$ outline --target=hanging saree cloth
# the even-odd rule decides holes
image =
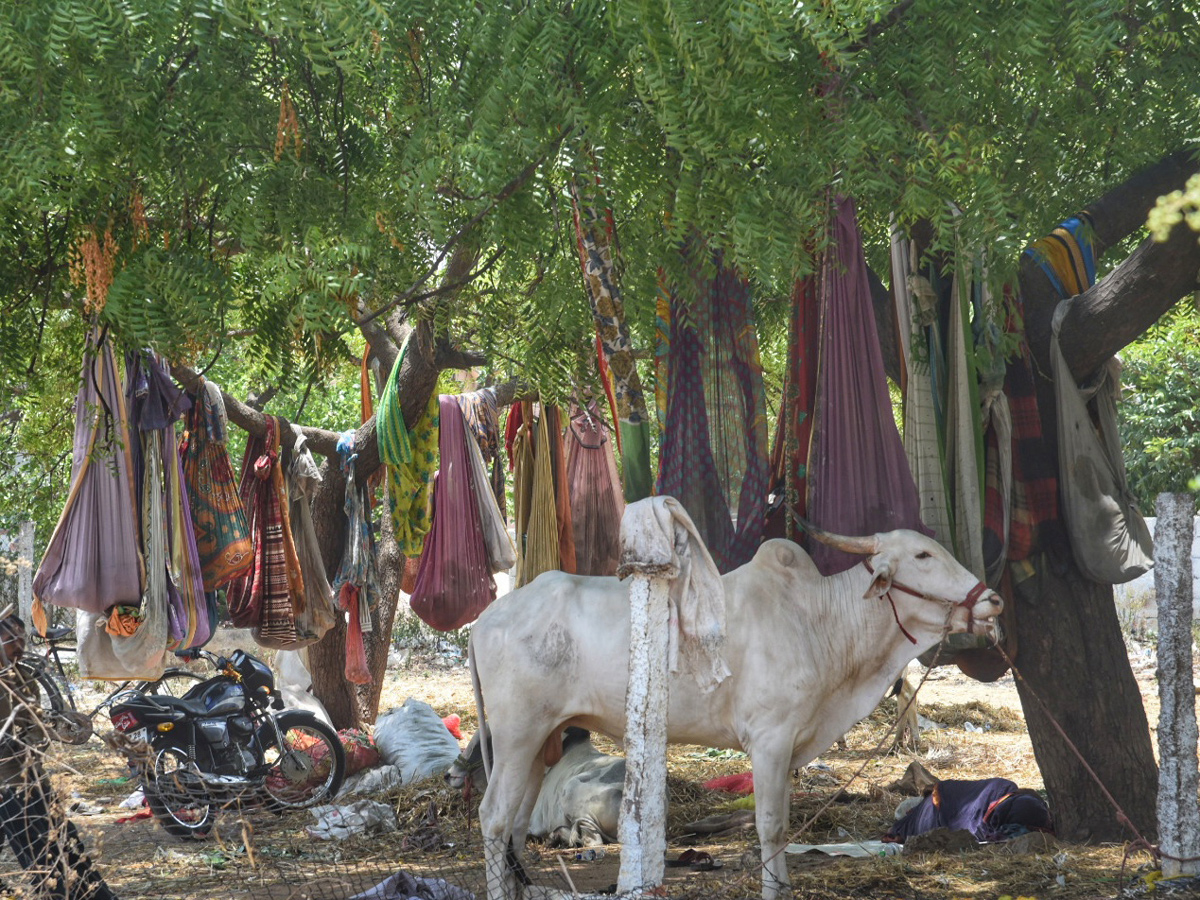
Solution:
[[[1043,435],[1030,350],[1022,335],[1018,354],[1006,365],[1004,389],[1011,422],[1012,478],[1011,506],[1007,510],[1000,497],[989,491],[985,496],[984,545],[993,557],[999,547],[1005,547],[1005,560],[1023,563],[1017,576],[1032,574],[1032,569],[1028,561],[1036,546],[1063,554],[1067,551],[1066,536],[1059,510],[1059,490],[1054,454],[1050,452]],[[1024,320],[1020,296],[1009,295],[1013,316],[1008,325],[1010,331],[1021,329]]]
[[[571,506],[577,573],[583,575],[615,575],[620,558],[620,525],[625,506],[621,490],[610,433],[594,402],[586,409],[577,409],[571,418],[567,434],[567,477]]]
[[[511,465],[514,469],[514,531],[516,538],[517,567],[513,586],[518,587],[526,583],[525,575],[528,546],[528,535],[533,497],[534,463],[532,401],[523,401],[513,404],[509,412],[506,430],[506,444]]]
[[[474,437],[484,465],[492,465],[492,471],[487,480],[491,487],[499,514],[503,517],[506,488],[502,467],[498,465],[500,444],[498,423],[499,413],[495,388],[488,387],[458,396],[458,402],[463,414],[466,427]]]
[[[521,561],[517,586],[529,583],[544,572],[560,568],[560,539],[553,469],[553,452],[550,445],[549,420],[546,408],[544,405],[536,423],[536,438],[530,444],[532,455],[528,524],[525,536],[525,551]]]
[[[915,244],[893,228],[891,250],[893,294],[895,299],[901,346],[907,375],[904,396],[904,450],[918,491],[920,518],[942,545],[952,552],[954,548],[948,494],[943,463],[944,445],[939,435],[929,357],[932,324],[936,314],[936,300],[929,282],[917,273]]]
[[[68,498],[33,581],[33,592],[39,603],[78,608],[100,616],[116,604],[140,605],[145,573],[139,545],[130,432],[124,395],[110,342],[93,334],[88,339],[84,354],[80,387],[75,403],[75,423],[71,483]]]
[[[337,447],[346,483],[344,511],[347,518],[346,541],[341,562],[333,583],[334,589],[338,591],[339,607],[348,615],[345,645],[345,678],[355,684],[371,683],[370,671],[366,660],[364,634],[373,630],[371,606],[379,589],[375,561],[375,543],[369,512],[369,487],[357,483],[355,468],[357,455],[354,451],[355,431],[346,431],[340,436]]]
[[[204,381],[188,415],[188,433],[183,469],[205,589],[211,592],[247,570],[252,562],[252,545],[244,509],[227,451],[227,422],[221,390],[213,382]]]
[[[166,532],[163,538],[166,554],[169,636],[176,645],[185,639],[194,628],[199,608],[204,606],[202,578],[194,542],[189,546],[187,529],[176,529],[173,524],[183,516],[184,497],[174,425],[191,407],[191,400],[173,381],[162,362],[150,354],[128,352],[126,360],[127,406],[131,414],[131,426],[142,438],[133,445],[135,470],[143,487],[141,510],[145,508],[144,494],[149,487],[143,475],[143,456],[153,442],[160,460],[158,472],[164,507],[161,523]],[[148,541],[144,541],[143,553],[149,554]]]
[[[438,448],[439,408],[437,395],[431,398],[424,414],[411,431],[405,424],[398,392],[398,379],[406,354],[409,342],[405,340],[380,397],[376,422],[376,432],[380,458],[387,470],[387,490],[394,535],[400,551],[407,558],[419,558],[431,523],[429,506],[432,478],[438,466]]]
[[[650,438],[648,413],[625,316],[624,304],[613,261],[612,243],[615,231],[610,215],[601,211],[601,205],[594,201],[601,188],[586,189],[580,179],[571,183],[575,230],[586,291],[602,349],[600,365],[611,373],[611,385],[615,398],[626,500],[631,502],[650,496],[652,488],[649,448]]]
[[[164,434],[167,474],[167,485],[170,509],[169,529],[171,553],[171,568],[183,605],[183,620],[184,632],[173,649],[184,649],[202,646],[210,639],[216,624],[210,617],[188,495],[185,487],[182,458],[177,445],[174,429],[170,428]]]
[[[133,678],[151,680],[161,677],[164,669],[169,627],[169,584],[161,444],[155,435],[143,436],[142,461],[143,478],[141,528],[147,571],[146,592],[140,603],[114,606],[106,617],[81,609],[77,614],[78,657],[81,677],[120,680]]]
[[[558,544],[559,570],[573,574],[577,571],[576,553],[572,520],[572,511],[567,476],[562,424],[559,408],[554,405],[543,405],[543,412],[547,421],[548,444],[546,445],[550,455],[558,532]]]
[[[825,529],[845,535],[868,535],[903,527],[929,533],[919,520],[919,499],[892,412],[880,351],[863,252],[853,202],[847,198],[835,198],[831,240],[822,264],[820,362],[809,474],[809,510],[811,521]],[[833,574],[860,562],[861,558],[816,543],[809,549],[822,574]]]
[[[491,388],[458,396],[457,401],[463,413],[472,492],[475,496],[491,573],[509,572],[516,563],[516,553],[494,493],[494,484],[486,466],[485,455],[481,442],[489,448],[494,460],[497,455],[498,437],[495,392]]]
[[[953,496],[954,553],[957,559],[979,579],[985,577],[982,546],[982,516],[984,468],[982,427],[974,346],[970,317],[973,276],[982,277],[982,272],[973,272],[963,253],[958,252],[950,298],[947,356],[948,382],[946,435],[948,448],[946,469]]]
[[[721,572],[726,572],[750,560],[762,539],[769,485],[764,390],[748,282],[715,256],[715,275],[695,278],[691,296],[685,299],[679,290],[672,291],[667,428],[661,455],[657,494],[676,497],[686,509]],[[686,253],[702,253],[697,242]]]
[[[444,631],[454,630],[474,620],[497,595],[480,520],[477,491],[490,491],[489,485],[473,485],[466,429],[462,412],[454,395],[441,395],[440,400],[440,448],[441,466],[434,482],[433,499],[433,523],[423,551],[410,606],[414,613],[433,628]]]
[[[290,505],[290,522],[303,583],[302,602],[294,604],[296,641],[286,649],[297,649],[319,641],[337,622],[337,613],[333,590],[328,582],[311,511],[311,503],[322,478],[306,438],[299,427],[293,424],[291,428],[295,439],[292,450],[292,456],[285,481]]]
[[[241,477],[240,494],[248,514],[253,544],[253,565],[248,573],[229,582],[227,598],[231,618],[235,626],[253,628],[257,641],[265,646],[286,646],[296,641],[295,620],[292,597],[303,595],[303,580],[291,532],[289,511],[283,481],[280,454],[281,445],[279,420],[267,416],[265,436],[248,436]]]
[[[771,459],[771,481],[775,495],[782,493],[785,502],[781,510],[786,524],[781,534],[791,540],[798,537],[794,515],[806,516],[807,510],[807,470],[816,390],[819,311],[818,279],[813,275],[796,280],[793,288],[783,395]]]

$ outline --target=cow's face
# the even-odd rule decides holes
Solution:
[[[933,624],[940,618],[951,633],[974,631],[986,633],[994,627],[994,619],[1003,610],[1003,601],[995,592],[985,586],[936,541],[914,531],[899,530],[874,536],[875,546],[866,563],[874,574],[864,597],[881,598],[890,594],[896,603],[906,596],[920,604],[903,602],[922,622]]]
[[[477,731],[470,741],[467,747],[444,774],[444,781],[450,788],[463,790],[465,794],[469,793],[468,787],[481,794],[486,790],[487,778],[483,765],[482,751],[480,745],[480,733]]]

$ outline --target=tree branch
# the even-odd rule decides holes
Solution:
[[[866,29],[863,38],[847,47],[847,52],[856,52],[867,48],[875,37],[881,34],[898,22],[914,4],[914,0],[903,0],[884,17]]]
[[[563,129],[541,156],[532,161],[496,194],[494,198],[461,227],[440,249],[436,258],[412,286],[402,294],[359,320],[358,324],[362,325],[388,312],[395,307],[410,302],[417,292],[436,272],[451,251],[456,248],[462,239],[497,206],[517,192],[533,175],[548,156],[556,151],[568,133],[569,129]]]
[[[1123,262],[1106,277],[1074,300],[1062,324],[1062,335],[1071,337],[1061,343],[1065,359],[1076,378],[1082,381],[1118,351],[1141,335],[1180,299],[1198,288],[1197,274],[1200,270],[1200,239],[1185,223],[1179,223],[1163,243],[1148,238]]]
[[[1151,166],[1138,172],[1087,207],[1095,229],[1094,250],[1097,258],[1115,244],[1144,227],[1149,211],[1154,205],[1158,197],[1183,186],[1189,177],[1200,168],[1191,151],[1178,151],[1167,156]]]

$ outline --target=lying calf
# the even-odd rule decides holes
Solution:
[[[550,846],[586,847],[615,842],[626,768],[625,758],[606,755],[591,745],[589,731],[571,726],[563,731],[563,757],[546,772],[531,819],[529,832],[532,836],[544,838]],[[464,752],[445,774],[445,781],[452,787],[465,788],[468,782],[481,793],[487,788],[478,731]]]

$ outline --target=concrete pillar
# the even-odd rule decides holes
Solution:
[[[1198,784],[1197,741],[1198,737],[1192,669],[1192,560],[1194,496],[1189,493],[1163,493],[1158,495],[1154,555],[1155,590],[1158,610],[1158,679],[1161,707],[1158,729],[1160,768],[1157,810],[1160,847],[1163,853],[1162,875],[1170,877],[1200,873],[1200,863],[1178,861],[1200,857],[1200,807],[1196,803]]]

